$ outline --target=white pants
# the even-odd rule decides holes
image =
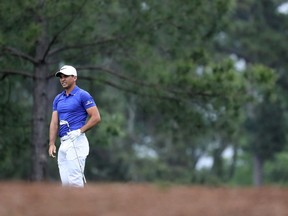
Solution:
[[[67,186],[84,187],[83,175],[84,173],[86,157],[88,156],[89,152],[89,143],[85,134],[83,133],[73,142],[67,137],[62,138],[60,147],[58,153],[58,164],[61,181],[63,186]]]

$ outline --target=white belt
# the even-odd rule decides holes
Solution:
[[[67,135],[64,136],[60,138],[61,143],[69,139],[69,136]]]

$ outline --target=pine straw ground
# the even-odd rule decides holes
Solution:
[[[271,187],[253,188],[202,187],[196,186],[163,186],[147,184],[96,184],[90,183],[84,189],[70,188],[63,188],[59,184],[11,182],[0,182],[0,216],[79,216],[288,216],[288,188]]]

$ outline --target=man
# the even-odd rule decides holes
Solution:
[[[83,187],[85,182],[84,170],[86,158],[89,152],[89,144],[85,134],[84,133],[100,122],[101,118],[98,109],[94,100],[90,94],[76,85],[77,77],[77,72],[75,68],[66,64],[54,75],[60,78],[60,83],[65,90],[56,96],[53,102],[53,110],[50,124],[49,147],[49,156],[55,159],[56,149],[55,143],[58,132],[61,143],[58,153],[58,164],[61,181],[63,186],[68,186]],[[90,118],[86,121],[88,116]]]

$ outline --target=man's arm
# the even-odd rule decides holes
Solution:
[[[99,123],[101,120],[100,114],[98,109],[97,106],[92,106],[94,107],[91,107],[86,110],[89,116],[89,118],[87,122],[84,126],[80,128],[81,132],[83,133],[87,131]]]
[[[56,152],[56,148],[55,143],[57,135],[58,129],[58,115],[57,111],[53,111],[50,124],[49,137],[49,148],[48,153],[49,151],[49,156],[53,157],[54,159]]]

